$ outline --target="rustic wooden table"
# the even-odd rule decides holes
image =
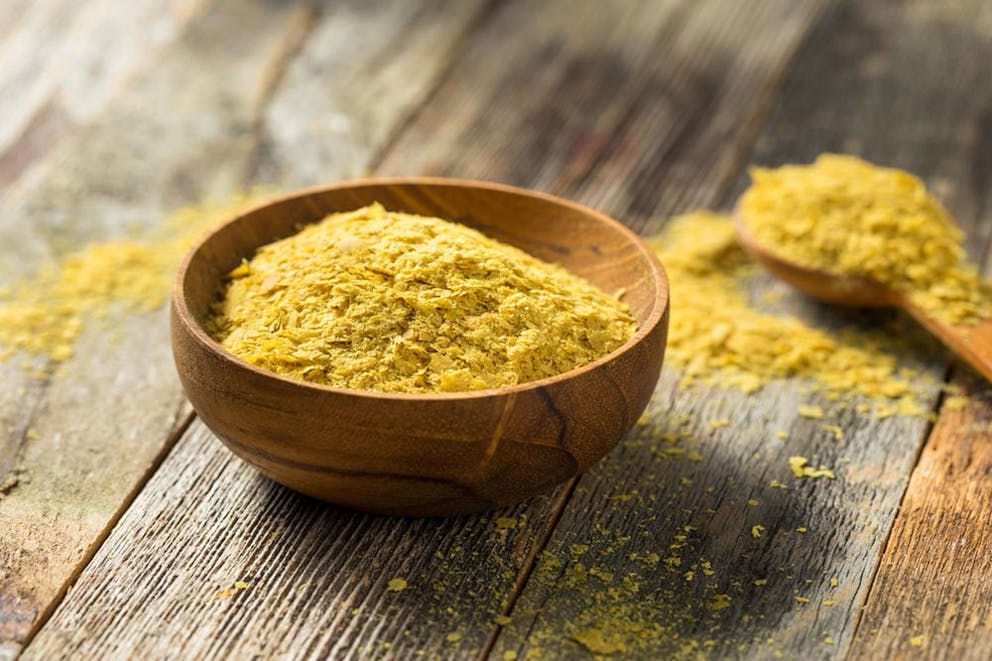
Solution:
[[[502,512],[441,520],[377,518],[335,509],[270,483],[231,455],[189,411],[172,368],[165,310],[124,318],[109,342],[106,331],[86,331],[63,375],[36,379],[15,358],[0,365],[0,658],[209,657],[581,658],[597,653],[646,659],[671,655],[774,658],[990,658],[992,641],[992,394],[976,376],[943,358],[904,357],[904,363],[932,377],[926,417],[840,417],[844,439],[832,443],[795,409],[808,398],[803,381],[778,381],[751,398],[734,391],[675,388],[679,375],[666,368],[649,421],[589,473],[556,491]],[[0,10],[0,244],[5,275],[26,274],[69,248],[154,226],[172,208],[261,182],[289,188],[373,173],[450,175],[508,182],[567,196],[608,212],[643,234],[656,232],[672,214],[696,207],[726,209],[746,182],[746,164],[809,160],[823,150],[847,151],[918,172],[967,229],[972,257],[984,258],[992,232],[992,5],[986,0],[718,0],[273,2],[260,0],[5,0]],[[794,480],[787,490],[769,488],[791,455],[815,456],[838,468],[838,480]],[[703,440],[695,453],[659,452],[650,435],[683,419]],[[840,314],[787,295],[784,307],[819,325]],[[965,410],[942,408],[940,382],[960,384],[971,403]],[[673,282],[673,316],[678,314],[679,282]]]

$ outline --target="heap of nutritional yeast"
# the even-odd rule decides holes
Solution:
[[[921,180],[902,170],[879,167],[849,155],[823,154],[812,165],[787,165],[776,169],[752,168],[753,184],[740,200],[744,222],[757,241],[797,264],[846,277],[867,278],[892,287],[908,295],[912,302],[936,317],[952,324],[972,324],[992,315],[992,287],[980,280],[976,268],[968,262],[962,246],[963,235],[940,203],[929,194]]]
[[[546,263],[458,223],[390,211],[375,204],[355,211],[333,214],[287,238],[264,246],[231,272],[207,329],[228,351],[254,365],[315,383],[360,390],[400,392],[453,392],[499,387],[541,379],[585,365],[621,346],[633,335],[636,325],[624,303],[558,266]]]

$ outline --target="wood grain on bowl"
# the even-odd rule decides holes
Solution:
[[[396,179],[360,181],[306,190],[254,208],[217,229],[195,246],[179,270],[172,306],[172,340],[176,366],[189,399],[204,421],[232,451],[273,479],[302,492],[341,505],[374,512],[415,515],[441,515],[473,511],[509,504],[548,489],[584,470],[615,446],[645,408],[661,370],[668,319],[668,284],[657,258],[627,229],[599,212],[553,197],[501,185],[438,179]],[[491,390],[441,394],[392,394],[347,390],[306,383],[251,366],[225,351],[202,330],[212,302],[216,301],[224,275],[258,247],[294,233],[301,225],[319,220],[330,213],[354,209],[380,201],[387,209],[450,219],[476,228],[488,235],[567,268],[608,292],[621,290],[638,323],[638,333],[620,349],[584,367],[540,381]]]

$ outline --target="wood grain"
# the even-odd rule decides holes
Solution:
[[[486,31],[477,34],[452,76],[381,159],[376,172],[386,175],[424,174],[487,179],[535,188],[576,200],[613,214],[638,231],[656,231],[668,214],[711,203],[739,173],[742,156],[766,112],[796,46],[826,4],[822,2],[787,3],[771,1],[729,10],[727,2],[711,1],[699,3],[610,0],[602,4],[563,8],[559,3],[510,4],[493,16]],[[513,58],[504,57],[506,40],[519,33],[526,34]],[[610,25],[600,25],[597,14],[610,15]]]
[[[920,654],[928,658],[986,659],[992,656],[992,559],[992,507],[988,498],[992,490],[992,394],[987,383],[974,376],[957,380],[963,391],[947,399],[911,478],[851,650],[851,658],[912,658]]]
[[[590,653],[589,644],[623,645],[634,655],[656,656],[704,651],[716,656],[835,658],[847,652],[908,477],[929,427],[926,418],[890,418],[874,422],[811,397],[800,383],[779,384],[754,397],[705,389],[689,394],[667,380],[655,398],[659,409],[642,435],[580,481],[548,546],[549,554],[513,608],[513,621],[495,642],[494,657],[506,652]],[[960,3],[937,12],[930,3],[846,3],[831,9],[800,51],[751,158],[760,165],[809,160],[823,150],[850,149],[882,162],[922,173],[969,227],[976,227],[967,190],[948,182],[965,181],[979,139],[960,140],[959,125],[970,125],[983,110],[983,68],[973,56],[982,30],[967,38],[980,3]],[[875,324],[886,320],[885,313],[845,313],[787,294],[780,309],[820,325]],[[794,480],[789,470],[788,457],[800,455],[837,470],[837,480]],[[660,449],[649,441],[659,434],[676,433],[682,424],[699,442],[676,445],[668,462],[651,461]],[[905,355],[904,363],[940,382],[947,364],[927,357],[921,346],[920,355]],[[809,401],[823,406],[828,417],[821,422],[798,416],[797,406]],[[728,209],[747,180],[739,177],[721,203]],[[753,301],[776,286],[765,277],[752,290]],[[839,424],[844,438],[835,441],[821,423]],[[974,233],[972,249],[982,246],[985,230]],[[678,314],[678,282],[673,282],[673,314]],[[589,571],[590,566],[614,577],[608,583]],[[918,383],[936,402],[936,388]],[[620,583],[629,574],[636,594]],[[786,490],[770,486],[773,479],[785,484]],[[658,555],[656,568],[643,560]],[[704,575],[704,558],[714,574]],[[589,636],[604,631],[605,642]]]
[[[193,654],[332,654],[339,656],[457,656],[484,650],[500,626],[492,622],[525,581],[548,528],[556,524],[556,507],[546,497],[500,515],[518,526],[472,517],[439,523],[439,534],[413,549],[397,540],[415,538],[423,522],[364,518],[320,507],[329,551],[315,554],[301,545],[275,543],[261,549],[251,562],[269,572],[263,590],[234,592],[229,611],[208,610],[198,599],[251,573],[226,556],[224,549],[241,548],[259,536],[254,526],[281,519],[286,541],[312,534],[313,519],[295,514],[306,500],[260,481],[240,463],[220,474],[208,468],[231,459],[196,423],[126,514],[58,612],[38,636],[25,656],[33,659],[53,654],[174,653],[179,646]],[[773,3],[759,12],[720,17],[722,3],[608,3],[598,12],[575,11],[575,3],[516,3],[499,7],[467,39],[442,84],[403,131],[397,153],[387,148],[380,158],[384,170],[407,173],[426,167],[419,158],[428,156],[438,163],[473,163],[464,174],[538,184],[562,177],[565,170],[591,173],[589,183],[574,185],[586,200],[610,200],[617,208],[652,189],[654,202],[684,185],[702,199],[728,184],[718,176],[744,145],[732,145],[730,161],[705,159],[698,172],[679,150],[700,141],[710,146],[749,127],[766,110],[766,94],[779,77],[820,6]],[[399,576],[403,560],[438,573],[438,591],[405,590],[399,602],[378,583],[368,601],[389,616],[356,626],[345,616],[353,586],[369,584],[357,570],[365,563],[389,563],[383,571],[373,564],[372,581]],[[523,139],[508,130],[490,131],[489,120],[510,127],[526,127],[542,104],[550,109],[541,127],[555,133],[555,149],[534,138],[536,126]],[[252,515],[262,507],[252,483],[280,494],[287,504]],[[687,78],[701,67],[714,77],[712,95],[697,94]],[[300,587],[299,572],[279,569],[301,564],[313,575],[336,581]],[[381,526],[382,534],[343,535],[339,521],[354,521],[353,526]],[[443,569],[436,569],[431,558],[461,546]],[[754,33],[766,36],[743,60],[730,55],[752,44]],[[322,118],[318,109],[299,107],[304,125]],[[198,544],[193,552],[174,542],[177,530]],[[486,589],[447,586],[468,576]],[[686,115],[704,108],[710,114],[687,127]],[[476,128],[451,136],[445,126],[474,124]],[[588,123],[570,109],[591,103]],[[716,55],[697,65],[701,42]],[[668,184],[662,175],[671,168],[686,174]],[[514,534],[514,553],[509,554],[499,538]],[[142,586],[150,574],[157,577],[149,587],[121,590],[114,586]],[[147,523],[167,514],[170,521],[150,530]],[[726,65],[734,68],[733,81],[717,75]],[[665,95],[684,94],[676,111]],[[680,38],[686,23],[694,26],[696,34]],[[623,187],[637,179],[640,194]],[[642,92],[648,96],[631,108],[630,101]],[[123,558],[148,558],[147,562],[121,563]],[[522,64],[507,53],[526,53]],[[616,21],[603,20],[606,11],[615,12]],[[487,531],[475,538],[466,529]],[[717,111],[706,104],[718,98]],[[375,544],[377,554],[364,555]]]
[[[363,515],[325,505],[273,483],[223,449],[213,435],[197,420],[168,457],[169,470],[157,471],[68,597],[68,602],[25,651],[24,659],[40,659],[58,655],[90,658],[147,656],[234,657],[412,657],[421,655],[463,658],[478,652],[518,572],[541,537],[542,522],[555,502],[552,494],[495,515],[430,519],[398,519]]]
[[[989,506],[992,426],[992,409],[987,382],[965,368],[956,366],[956,389],[948,395],[909,482],[889,540],[881,560],[851,651],[850,657],[985,659],[992,655],[990,576]],[[958,165],[952,179],[938,178],[934,184],[954,194],[959,221],[977,238],[968,245],[973,256],[985,255],[985,274],[989,273],[988,253],[992,211],[989,183],[992,176],[992,122],[992,92],[983,86],[956,103],[936,110],[943,116],[958,112],[957,126],[962,126],[969,157]],[[992,28],[992,14],[987,6],[976,3],[961,10],[966,20],[948,20],[947,8],[927,8],[929,15],[951,26],[961,49],[982,58],[992,56],[986,36]]]
[[[0,110],[0,198],[7,188],[28,175],[32,167],[78,127],[92,121],[120,89],[180,34],[185,26],[203,7],[205,0],[149,0],[125,3],[107,2],[83,3],[56,0],[47,2],[22,3],[8,2],[0,8],[2,36],[0,40],[0,97],[17,102],[5,102]]]
[[[643,412],[659,377],[668,327],[668,282],[654,253],[619,223],[584,206],[519,188],[452,179],[400,178],[362,180],[307,189],[261,205],[211,232],[180,267],[172,305],[172,347],[179,376],[196,413],[234,453],[280,483],[331,503],[372,513],[421,516],[455,515],[516,504],[575,477],[613,448]],[[545,260],[557,262],[607,292],[621,291],[637,324],[636,334],[614,352],[568,371],[532,382],[468,393],[362,393],[284,378],[238,359],[209,339],[204,328],[224,277],[262,246],[293,234],[301,225],[376,203],[390,210],[456,220]]]
[[[359,178],[370,174],[379,155],[411,116],[426,102],[468,45],[477,28],[491,15],[493,0],[450,1],[446,0],[421,0],[373,5],[360,2],[335,3],[328,19],[319,22],[286,67],[270,99],[259,112],[259,141],[246,175],[252,182],[275,183],[286,189],[325,184],[337,179]],[[400,174],[417,174],[412,170]]]

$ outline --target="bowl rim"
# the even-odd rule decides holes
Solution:
[[[490,181],[459,178],[413,176],[409,177],[367,177],[301,188],[260,201],[245,208],[204,232],[186,252],[178,268],[171,293],[173,316],[192,336],[201,347],[240,369],[249,371],[259,377],[326,394],[412,402],[473,400],[497,396],[505,396],[546,387],[581,376],[611,362],[639,344],[654,331],[667,315],[670,303],[670,290],[667,275],[658,257],[635,232],[610,216],[582,204],[540,191]],[[198,324],[186,304],[185,281],[190,263],[208,241],[223,228],[264,208],[291,200],[330,191],[371,186],[405,186],[442,186],[479,189],[539,199],[591,216],[627,237],[649,265],[657,294],[647,319],[629,340],[616,349],[591,362],[562,373],[509,386],[468,391],[413,393],[359,390],[314,383],[255,366],[226,350]]]

